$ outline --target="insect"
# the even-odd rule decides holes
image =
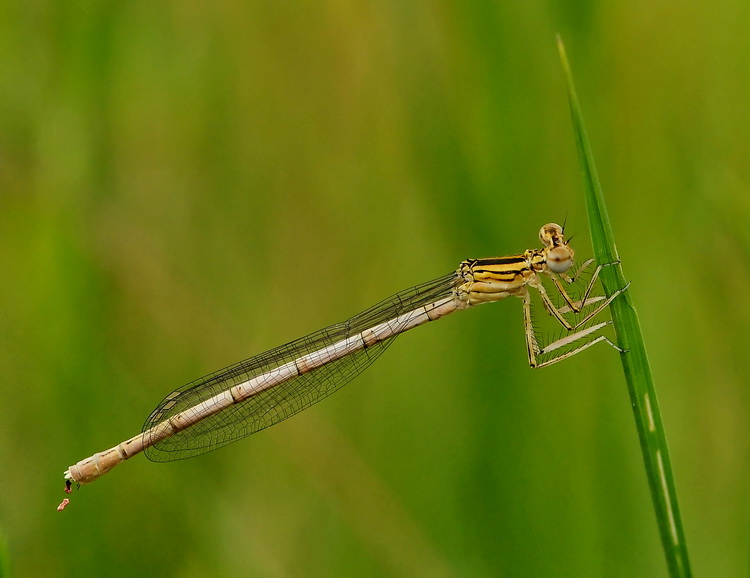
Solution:
[[[528,361],[532,367],[542,367],[556,363],[603,341],[622,352],[620,348],[599,332],[612,321],[588,324],[628,286],[618,290],[608,297],[590,295],[603,264],[595,268],[580,300],[574,300],[565,289],[579,274],[593,265],[593,260],[586,261],[572,277],[567,274],[573,266],[574,251],[565,239],[562,226],[551,223],[542,227],[539,234],[542,248],[504,257],[466,260],[452,273],[398,293],[351,318],[203,377],[170,393],[149,416],[140,434],[111,448],[78,462],[64,472],[66,482],[89,483],[132,456],[144,451],[150,460],[163,462],[192,457],[218,448],[278,423],[330,395],[364,370],[391,344],[397,335],[460,310],[514,296],[522,299]],[[531,289],[538,291],[546,311],[564,327],[565,336],[543,346],[537,341],[531,316]],[[556,306],[542,283],[542,276],[549,277],[565,303],[562,307]],[[570,313],[582,313],[582,319],[572,323],[565,318]]]

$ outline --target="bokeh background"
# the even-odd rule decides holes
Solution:
[[[540,225],[566,219],[579,255],[590,255],[579,171],[554,34],[565,39],[623,261],[644,329],[671,449],[687,539],[696,576],[747,576],[750,569],[748,292],[750,233],[750,5],[744,0],[678,2],[131,2],[89,2],[3,2],[0,10],[0,541],[5,571],[24,576],[662,576],[666,571],[618,356],[602,346],[556,366],[534,372],[526,366],[520,302],[513,300],[456,315],[401,337],[381,360],[343,391],[291,420],[213,454],[163,466],[138,457],[73,495],[67,511],[59,513],[65,467],[137,433],[151,410],[174,386],[347,317],[399,290],[449,272],[464,258],[508,254],[535,246]]]

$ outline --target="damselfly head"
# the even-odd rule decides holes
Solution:
[[[555,273],[565,273],[573,264],[574,252],[566,243],[563,233],[563,228],[559,225],[555,223],[549,223],[542,227],[539,234],[540,239],[546,250],[546,260],[548,268]]]

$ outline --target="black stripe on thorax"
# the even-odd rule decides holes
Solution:
[[[471,266],[478,267],[484,266],[503,265],[510,265],[524,263],[526,262],[526,258],[523,256],[510,256],[508,257],[492,258],[478,259],[473,262]]]

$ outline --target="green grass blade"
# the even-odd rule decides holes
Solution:
[[[691,575],[687,549],[681,519],[665,432],[638,318],[630,292],[626,292],[611,303],[611,313],[619,344],[626,351],[621,357],[641,446],[642,454],[667,564],[671,577],[685,577]],[[600,264],[619,260],[612,230],[579,105],[570,69],[562,41],[558,38],[560,55],[566,76],[575,135],[583,177],[589,223],[595,259]],[[600,276],[607,296],[627,283],[620,265],[603,268]]]

